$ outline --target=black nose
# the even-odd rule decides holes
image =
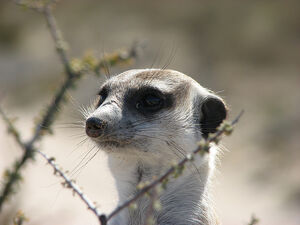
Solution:
[[[94,117],[90,117],[92,118],[87,119],[86,124],[86,134],[91,137],[93,137],[95,138],[100,136],[103,132],[107,125],[108,124],[104,121],[100,119]]]

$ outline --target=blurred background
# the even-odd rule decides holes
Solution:
[[[232,136],[222,139],[223,151],[215,182],[214,199],[220,219],[224,225],[246,225],[253,213],[258,217],[261,225],[300,225],[300,219],[300,74],[300,2],[296,0],[276,1],[261,0],[243,1],[230,1],[154,0],[150,1],[132,0],[120,1],[64,0],[59,3],[55,10],[57,21],[69,46],[69,52],[72,57],[80,57],[88,51],[94,51],[99,58],[103,53],[130,46],[134,40],[146,41],[146,48],[136,63],[130,66],[112,69],[110,73],[118,73],[131,68],[162,67],[167,64],[169,69],[176,69],[192,77],[224,98],[230,109],[230,119],[234,118],[243,108],[246,112]],[[0,89],[1,103],[10,117],[18,117],[16,125],[22,132],[24,139],[31,136],[34,120],[48,103],[55,89],[63,79],[63,68],[57,56],[43,17],[36,13],[14,5],[12,1],[0,0]],[[23,173],[24,179],[17,194],[13,197],[0,216],[0,225],[12,224],[12,218],[18,210],[22,210],[29,219],[26,224],[35,225],[66,224],[99,224],[93,214],[87,211],[83,203],[68,190],[62,188],[60,184],[61,180],[55,177],[51,168],[45,164],[43,159],[37,156],[34,163],[29,163]],[[67,124],[80,120],[79,106],[89,104],[104,78],[86,76],[78,85],[76,90],[69,92],[70,102],[63,108],[58,121],[54,125],[55,135],[46,137],[40,144],[41,149],[55,158],[62,167],[70,171],[76,167],[90,147],[88,143],[81,145],[83,130],[73,129]],[[97,202],[101,211],[108,212],[114,207],[117,201],[114,182],[107,168],[106,155],[100,153],[73,177],[89,197]],[[5,124],[0,120],[0,173],[21,155],[21,151],[13,139],[7,134]]]

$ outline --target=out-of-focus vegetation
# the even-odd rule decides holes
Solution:
[[[207,87],[224,97],[231,109],[231,114],[236,115],[242,108],[247,112],[230,140],[226,140],[223,144],[230,152],[225,151],[217,180],[215,197],[217,209],[224,224],[240,224],[247,221],[253,212],[260,218],[261,224],[300,224],[300,194],[299,164],[300,110],[299,100],[300,96],[300,2],[291,0],[283,1],[194,1],[167,0],[141,1],[136,0],[120,1],[63,0],[55,11],[58,22],[72,50],[71,55],[75,57],[82,56],[88,49],[101,56],[104,52],[131,44],[134,39],[146,40],[148,46],[146,51],[136,67],[162,67],[171,60],[169,68],[176,69],[191,76]],[[17,121],[22,128],[31,123],[40,105],[45,104],[62,76],[62,69],[55,54],[54,49],[43,20],[35,13],[16,7],[12,1],[4,0],[0,2],[0,91],[1,101],[14,116],[25,116],[29,121]],[[17,211],[22,208],[31,220],[30,224],[52,224],[56,221],[44,221],[50,213],[43,212],[38,216],[28,212],[38,208],[27,195],[26,188],[12,201],[11,209]],[[97,90],[99,82],[94,78],[90,77],[82,83],[73,97],[81,104],[85,104]],[[4,168],[18,151],[6,152],[14,146],[5,133],[4,123],[0,122],[1,133],[0,170]],[[75,147],[68,142],[61,141],[67,146],[64,154],[60,148],[58,155],[63,162],[70,161],[70,169],[74,161],[67,156]],[[72,121],[77,107],[70,105],[61,118],[62,121]],[[40,177],[31,171],[35,168],[28,168],[28,179],[24,185],[29,188],[30,177]],[[59,209],[59,203],[51,203],[53,216]],[[74,225],[68,217],[67,211],[62,211],[67,222]],[[78,177],[84,187],[88,183],[83,177]],[[89,188],[90,193],[101,192],[96,188]],[[47,149],[57,145],[47,141]],[[64,131],[58,135],[65,135],[70,130]],[[102,205],[100,196],[96,201]],[[46,192],[51,192],[47,189],[40,188]],[[112,70],[112,74],[121,70]],[[0,224],[5,224],[1,217]],[[43,187],[51,184],[45,182]],[[72,138],[72,142],[80,142]]]

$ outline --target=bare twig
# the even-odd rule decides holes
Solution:
[[[74,77],[70,78],[67,78],[57,91],[50,105],[47,107],[46,112],[43,116],[41,122],[37,124],[34,134],[30,141],[28,142],[28,146],[33,146],[34,143],[41,138],[42,134],[43,134],[47,131],[51,132],[50,127],[51,126],[58,111],[57,111],[60,107],[62,103],[65,99],[66,93],[69,89],[73,87],[75,82],[77,79]]]
[[[52,166],[54,170],[55,174],[57,174],[64,179],[65,182],[63,183],[65,187],[70,188],[71,188],[76,195],[78,195],[87,206],[89,210],[91,210],[97,217],[100,221],[101,214],[98,211],[96,207],[92,202],[68,176],[60,169],[56,163],[54,163],[54,158],[52,158],[48,156],[44,153],[39,150],[36,150],[32,149],[31,151],[37,152],[39,154],[45,159],[46,159],[50,166]],[[12,133],[20,147],[27,151],[27,145],[24,144],[21,140],[18,132],[11,121],[3,111],[1,107],[0,108],[0,113],[3,119],[6,123],[8,127],[10,133]],[[11,190],[11,186],[13,181],[11,181],[6,187],[5,193]],[[20,169],[21,169],[21,165],[20,164],[13,172],[13,174],[18,174]],[[0,198],[0,205],[1,207],[2,203],[5,199]],[[4,194],[0,197],[4,197],[8,196],[8,194]],[[19,163],[19,164],[24,163],[24,160]]]
[[[14,137],[17,143],[21,146],[23,145],[23,143],[18,132],[15,128],[12,121],[9,119],[1,107],[0,108],[0,114],[2,118],[7,125],[8,129],[8,132],[12,134]]]
[[[184,166],[187,162],[192,160],[193,156],[202,151],[206,151],[205,152],[209,151],[209,144],[213,142],[217,142],[219,138],[222,134],[227,132],[232,129],[231,127],[235,125],[239,120],[242,115],[243,115],[244,111],[241,111],[239,115],[229,124],[224,123],[226,124],[223,126],[221,126],[219,130],[214,134],[208,137],[206,141],[203,143],[199,144],[197,148],[191,153],[193,154],[188,155],[183,159],[175,166],[173,166],[157,179],[152,181],[149,185],[147,185],[138,192],[132,197],[119,206],[108,215],[107,218],[108,221],[114,216],[134,202],[157,185],[164,182],[171,175],[175,172],[177,171],[181,172],[184,167]]]
[[[9,119],[1,108],[0,109],[0,113],[3,119],[7,124],[8,128],[8,130],[14,137],[16,141],[22,149],[26,150],[21,158],[21,159],[15,161],[12,170],[6,170],[5,172],[5,176],[6,182],[1,191],[0,200],[0,213],[2,208],[3,204],[7,199],[13,192],[13,187],[17,182],[21,180],[20,170],[25,164],[25,163],[28,159],[33,157],[32,154],[32,149],[26,149],[26,148],[25,144],[21,141],[20,135],[16,128],[14,127],[12,122]]]
[[[66,74],[71,78],[75,76],[75,77],[80,75],[73,72],[71,66],[70,61],[67,55],[66,49],[66,45],[67,45],[62,36],[61,32],[58,28],[55,18],[52,12],[51,5],[48,5],[44,8],[43,13],[46,19],[49,30],[53,39],[54,40],[57,52],[64,66]]]
[[[83,75],[82,71],[76,71],[72,69],[72,65],[67,55],[65,42],[57,25],[55,18],[52,13],[52,5],[57,2],[54,0],[50,0],[45,2],[39,1],[33,1],[31,4],[21,0],[15,0],[16,4],[30,8],[44,15],[46,19],[48,26],[50,32],[55,44],[57,52],[65,69],[66,77],[64,82],[58,89],[54,96],[53,100],[47,108],[40,121],[36,126],[32,138],[26,143],[21,141],[19,132],[14,128],[12,123],[5,115],[2,110],[0,112],[5,122],[7,123],[9,130],[14,136],[17,142],[24,152],[20,159],[16,160],[11,170],[6,170],[5,177],[6,178],[0,194],[0,212],[4,202],[13,192],[13,187],[21,178],[20,172],[28,160],[33,158],[35,154],[34,145],[42,136],[46,131],[51,132],[51,126],[55,119],[59,108],[66,99],[65,97],[68,90],[74,86],[77,80]],[[103,61],[109,62],[111,66],[121,63],[136,56],[135,52],[132,48],[124,58],[123,52],[112,54],[114,55],[109,55],[99,61],[99,71],[104,65]],[[105,221],[105,217],[100,216],[101,220]],[[97,72],[100,74],[100,71]]]
[[[65,71],[67,78],[61,86],[57,92],[52,102],[48,108],[42,120],[36,127],[34,135],[28,143],[29,146],[32,146],[41,136],[43,131],[49,130],[58,109],[63,101],[65,97],[66,92],[73,86],[80,76],[82,74],[72,71],[71,66],[70,60],[68,58],[66,50],[64,46],[66,45],[63,37],[58,27],[55,19],[51,10],[51,5],[46,4],[42,11],[46,19],[50,33],[52,37],[56,47],[57,52],[65,69]]]
[[[73,181],[67,176],[65,172],[62,171],[54,161],[54,159],[48,156],[44,153],[39,150],[36,150],[36,152],[42,156],[49,164],[49,165],[53,167],[54,171],[54,173],[59,175],[60,177],[64,179],[65,182],[62,184],[68,188],[72,189],[73,193],[74,193],[80,197],[83,202],[87,205],[88,209],[92,211],[98,218],[100,220],[101,215],[98,210],[94,204]]]
[[[28,143],[22,143],[19,137],[20,136],[18,132],[15,132],[14,135],[18,143],[24,150],[23,157],[22,155],[21,159],[16,161],[13,169],[4,187],[0,196],[0,212],[2,207],[3,203],[12,192],[13,185],[21,178],[19,173],[21,169],[26,163],[28,159],[32,159],[34,156],[33,147],[35,142],[41,138],[43,131],[50,130],[51,125],[54,120],[55,115],[57,114],[57,110],[60,106],[63,100],[68,89],[73,86],[75,82],[79,76],[79,74],[71,73],[69,60],[67,59],[65,49],[61,48],[57,48],[60,56],[65,67],[66,72],[69,76],[67,78],[55,95],[54,99],[50,105],[47,109],[40,123],[37,125],[33,136]],[[58,31],[55,21],[51,13],[50,9],[47,4],[44,9],[44,14],[48,22],[49,28],[55,43],[58,47],[63,40],[62,35],[57,35]],[[8,118],[2,117],[6,120]],[[3,111],[1,113],[3,117]],[[10,127],[13,124],[9,124]]]
[[[224,123],[215,134],[209,136],[206,140],[201,142],[195,150],[190,154],[173,166],[157,179],[140,189],[138,193],[111,212],[107,217],[99,213],[96,207],[79,188],[54,162],[53,158],[48,157],[45,153],[35,149],[34,145],[39,140],[46,131],[49,131],[57,113],[57,110],[61,105],[65,99],[66,93],[86,71],[85,67],[75,70],[67,54],[66,48],[66,44],[58,27],[54,16],[52,13],[52,7],[55,2],[50,0],[45,3],[37,1],[30,5],[21,0],[16,0],[16,4],[26,6],[44,15],[51,35],[54,41],[58,55],[64,67],[66,76],[65,80],[54,96],[53,100],[47,109],[41,120],[37,125],[34,131],[32,138],[26,143],[21,140],[19,132],[15,128],[13,124],[0,107],[0,113],[17,142],[24,152],[21,158],[15,162],[12,171],[7,170],[6,178],[0,197],[0,212],[4,202],[10,195],[13,191],[13,187],[20,179],[20,172],[28,160],[33,158],[35,153],[41,154],[54,169],[56,174],[63,178],[66,187],[72,189],[75,194],[78,195],[87,206],[97,217],[101,225],[106,225],[107,221],[134,202],[146,193],[150,193],[156,185],[166,183],[170,175],[180,175],[182,172],[186,163],[193,160],[193,156],[200,152],[209,152],[211,142],[217,143],[221,135],[231,133],[233,127],[238,121],[242,115],[243,111],[230,123]],[[123,63],[137,56],[138,49],[139,45],[136,44],[129,50],[106,56],[95,64],[90,63],[87,69],[92,69],[96,74],[100,74],[100,70],[109,66],[113,66],[119,63]],[[153,206],[155,198],[152,198],[147,218],[150,217],[154,210]],[[257,219],[253,218],[250,224],[253,225],[257,223]],[[83,60],[81,63],[87,63]]]

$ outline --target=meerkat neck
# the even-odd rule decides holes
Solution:
[[[210,225],[217,223],[212,220],[216,217],[210,215],[214,212],[209,208],[208,197],[209,191],[208,178],[207,174],[202,174],[194,170],[189,171],[187,170],[184,174],[174,180],[169,181],[168,185],[159,198],[162,206],[162,210],[153,214],[158,224],[197,224]],[[170,167],[162,165],[169,165],[158,162],[160,166],[154,165],[138,160],[131,160],[113,157],[109,157],[109,165],[116,182],[119,198],[119,205],[137,192],[137,186],[138,182],[151,181],[154,176],[159,176]],[[122,212],[119,216],[114,219],[111,225],[119,224],[119,221],[123,221],[121,224],[135,225],[144,224],[145,221],[143,221],[145,212],[148,206],[148,199],[146,197],[140,198],[137,203],[138,207],[134,212],[127,209]],[[204,164],[200,171],[208,171],[207,164]]]
[[[148,162],[152,162],[149,160],[144,160],[132,157],[133,158],[126,158],[126,159],[119,157],[111,156],[110,154],[109,158],[109,167],[115,179],[115,180],[119,195],[119,201],[125,201],[136,192],[137,186],[140,182],[151,181],[155,176],[158,177],[162,172],[167,170],[170,166],[164,166],[163,162],[155,161],[155,164]]]

